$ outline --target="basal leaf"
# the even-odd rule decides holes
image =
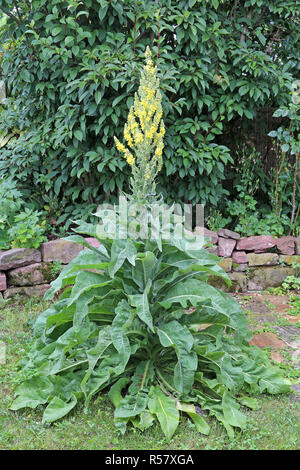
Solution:
[[[65,401],[56,396],[52,399],[44,411],[42,421],[42,423],[50,423],[55,421],[65,416],[75,407],[77,403],[77,399],[75,395],[73,395],[72,399],[68,402]]]
[[[17,410],[21,408],[27,407],[34,408],[41,404],[45,404],[48,400],[49,396],[53,390],[53,385],[51,381],[45,376],[36,376],[27,380],[21,384],[17,387],[15,393],[17,397],[14,401],[10,407],[11,410]]]
[[[238,397],[237,399],[242,405],[247,407],[253,410],[258,410],[260,407],[257,398],[250,397],[246,396],[240,396],[242,397]]]
[[[104,358],[109,354],[109,348],[112,344],[111,330],[111,326],[107,326],[99,331],[97,345],[87,351],[88,369],[81,383],[81,386],[84,392],[86,388],[86,383],[91,375],[98,362],[99,361]],[[108,375],[105,371],[105,377]]]
[[[152,281],[154,274],[157,268],[158,260],[152,252],[149,251],[140,255],[136,258],[135,265],[132,269],[132,278],[136,284],[137,284],[141,291],[144,291],[149,281],[153,282]]]
[[[127,394],[122,400],[119,404],[115,411],[115,418],[128,418],[139,415],[141,413],[145,410],[148,402],[148,393],[144,392],[145,391],[140,391],[137,395],[133,395]]]
[[[151,387],[150,391],[149,396],[148,408],[152,414],[156,415],[160,423],[162,430],[166,437],[167,441],[170,441],[173,435],[176,430],[179,423],[179,413],[177,409],[175,404],[175,400],[170,397],[165,395],[159,387]]]
[[[129,295],[129,299],[131,306],[135,307],[136,308],[136,312],[139,318],[149,327],[152,332],[154,332],[154,329],[152,316],[150,311],[147,292],[145,290],[143,294],[141,294]]]
[[[182,403],[178,401],[176,404],[177,409],[184,412],[188,414],[188,415],[193,421],[195,425],[198,432],[202,434],[208,435],[210,431],[210,427],[206,422],[202,416],[198,413],[197,412],[195,405],[192,404]]]
[[[63,280],[67,277],[74,273],[83,269],[100,269],[100,266],[105,266],[107,262],[107,258],[104,254],[99,251],[97,254],[88,250],[82,250],[61,272],[57,279],[54,280],[51,284],[51,288],[47,291],[45,295],[45,299],[52,299],[55,293],[60,290],[63,284]]]
[[[111,259],[109,265],[108,271],[110,276],[114,277],[115,273],[121,268],[126,259],[133,265],[135,264],[135,260],[137,252],[135,245],[133,241],[129,239],[124,240],[120,239],[118,240],[114,240],[112,245],[111,252]]]
[[[242,414],[239,410],[239,405],[229,392],[225,391],[223,395],[222,402],[222,406],[225,420],[229,425],[243,429],[245,427],[247,419],[245,415]]]
[[[109,392],[108,395],[114,406],[116,408],[118,407],[123,398],[121,394],[122,389],[126,387],[126,385],[130,382],[129,378],[122,377],[124,378],[121,378],[111,387]]]
[[[84,293],[92,289],[99,288],[111,284],[112,286],[112,281],[110,277],[105,274],[100,274],[93,272],[85,271],[79,273],[76,278],[76,281],[72,290],[68,304],[69,306],[73,303]]]
[[[133,319],[133,315],[130,307],[124,299],[118,305],[116,309],[116,315],[113,320],[112,325],[111,332],[111,336],[114,346],[119,353],[122,361],[127,362],[131,354],[131,350],[129,341],[126,335],[126,330],[131,324]]]
[[[265,368],[265,369],[259,381],[259,388],[261,393],[265,391],[271,394],[287,393],[287,392],[291,391],[290,382],[284,378],[279,370],[275,368]]]
[[[194,379],[194,374],[197,368],[197,357],[195,352],[191,351],[194,341],[193,336],[190,332],[187,327],[182,325],[176,321],[173,321],[166,324],[162,324],[158,329],[158,334],[161,344],[165,347],[171,347],[175,350],[178,360],[174,370],[174,384],[176,389],[182,393],[188,393],[193,385]]]

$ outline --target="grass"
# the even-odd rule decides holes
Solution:
[[[195,428],[187,419],[183,420],[169,444],[166,441],[158,423],[143,433],[134,428],[129,428],[124,436],[118,435],[113,425],[113,407],[105,394],[99,394],[92,402],[88,410],[81,404],[67,417],[51,425],[41,425],[42,407],[32,410],[22,410],[15,412],[8,409],[13,397],[13,389],[16,379],[16,362],[30,346],[32,324],[37,315],[46,308],[47,304],[38,300],[24,301],[14,299],[0,304],[0,340],[6,343],[6,363],[0,366],[0,450],[55,450],[59,449],[66,450],[167,450],[171,449],[184,450],[223,450],[227,449],[238,450],[294,450],[300,448],[299,429],[299,404],[291,400],[288,395],[272,396],[262,395],[259,399],[260,408],[256,410],[243,409],[249,418],[246,430],[236,432],[234,439],[230,440],[223,427],[212,418],[208,417],[207,420],[211,426],[210,436],[199,435]]]

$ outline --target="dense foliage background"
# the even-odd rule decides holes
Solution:
[[[0,115],[0,178],[14,176],[19,191],[32,209],[43,210],[54,226],[79,216],[86,216],[103,200],[115,200],[119,189],[128,190],[129,170],[114,146],[113,136],[120,138],[137,86],[147,44],[157,61],[162,94],[166,129],[163,171],[160,176],[159,189],[167,200],[206,204],[207,225],[212,229],[227,226],[248,234],[265,232],[280,235],[291,232],[296,233],[299,204],[297,165],[299,151],[298,122],[295,118],[297,105],[292,103],[292,90],[299,73],[299,0],[275,0],[271,2],[260,0],[87,0],[83,2],[68,0],[0,0],[0,9],[6,19],[0,30],[2,78],[5,82],[8,97]],[[277,117],[272,115],[280,107]]]

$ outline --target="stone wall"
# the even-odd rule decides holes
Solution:
[[[274,238],[268,235],[257,236],[253,236],[246,238],[241,238],[240,234],[226,229],[219,229],[217,233],[204,229],[204,236],[210,239],[212,246],[207,248],[208,251],[221,257],[220,265],[228,274],[233,284],[229,289],[218,277],[212,277],[210,283],[220,288],[234,292],[262,291],[269,287],[275,287],[280,286],[286,277],[295,274],[295,270],[292,266],[293,262],[300,263],[300,238],[289,236],[278,238]]]
[[[84,247],[76,243],[66,241],[58,239],[44,243],[37,249],[19,248],[6,251],[0,251],[0,295],[5,299],[11,298],[17,294],[31,296],[43,296],[45,292],[49,289],[50,283],[53,279],[53,263],[59,261],[64,265],[68,264]],[[89,243],[96,247],[101,244],[95,239],[85,238]]]
[[[233,284],[229,289],[220,278],[211,276],[209,283],[222,289],[234,292],[260,291],[272,286],[279,286],[286,276],[294,274],[293,261],[300,263],[300,239],[289,236],[277,239],[267,236],[255,236],[247,238],[241,238],[239,234],[226,229],[219,229],[217,233],[204,229],[204,235],[210,242],[211,246],[206,247],[208,251],[221,257],[220,265],[228,274]],[[68,264],[84,247],[78,244],[62,240],[54,240],[42,244],[39,249],[22,248],[5,251],[0,251],[0,297],[7,299],[17,294],[31,296],[42,296],[50,286],[50,282],[53,278],[53,262],[61,261],[63,265]],[[100,244],[95,238],[85,238],[89,243],[96,247]]]

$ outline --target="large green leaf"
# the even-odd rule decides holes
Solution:
[[[132,278],[138,286],[142,292],[145,290],[150,280],[151,283],[155,272],[157,268],[158,261],[153,252],[148,251],[140,255],[136,258],[135,265],[132,269]]]
[[[181,306],[186,308],[189,304],[194,306],[199,304],[203,302],[209,298],[209,294],[206,290],[207,285],[195,279],[189,279],[179,285],[176,285],[167,290],[162,298],[159,303],[165,308],[170,308],[173,303],[179,303]]]
[[[17,387],[15,393],[17,397],[14,401],[10,407],[11,410],[17,410],[24,407],[36,408],[39,404],[45,404],[53,390],[53,385],[51,381],[47,377],[43,376],[36,376],[27,380],[21,384]]]
[[[162,429],[166,437],[167,441],[170,441],[173,435],[176,430],[179,423],[179,413],[176,407],[175,400],[169,396],[166,396],[159,387],[151,387],[149,397],[148,407],[151,413],[156,415],[160,423]]]
[[[291,391],[290,382],[289,380],[283,378],[281,373],[279,369],[273,368],[265,368],[265,369],[259,381],[259,386],[260,392],[264,392],[266,390],[268,393],[273,394],[286,393]]]
[[[143,294],[139,294],[131,295],[129,297],[130,305],[136,308],[136,312],[139,318],[149,327],[152,332],[154,332],[154,329],[152,316],[150,311],[147,291],[145,290]]]
[[[201,281],[196,279],[189,279],[179,285],[176,285],[167,290],[163,297],[159,302],[164,308],[170,308],[173,303],[178,303],[185,308],[190,305],[196,306],[210,300],[212,306],[214,310],[229,317],[230,319],[230,326],[235,329],[239,337],[247,340],[252,337],[250,330],[248,329],[246,319],[239,305],[232,297]]]
[[[130,381],[130,379],[125,377],[118,379],[116,383],[111,387],[109,392],[108,395],[114,406],[116,408],[118,407],[123,398],[121,394],[122,389],[125,389],[123,388],[127,386]]]
[[[52,299],[55,293],[60,290],[63,285],[63,280],[67,277],[71,279],[71,275],[83,269],[104,269],[107,265],[107,256],[99,251],[96,253],[89,250],[83,250],[63,269],[57,279],[54,280],[51,284],[51,288],[46,292],[45,297],[47,299]]]
[[[198,432],[202,434],[208,435],[210,431],[210,427],[199,413],[197,413],[196,406],[192,404],[184,403],[178,401],[176,404],[177,409],[184,412],[188,414],[188,415],[193,421],[195,425]]]
[[[126,259],[133,265],[135,265],[135,260],[137,252],[135,245],[133,241],[129,239],[124,240],[122,239],[118,239],[113,241],[111,251],[111,259],[109,264],[108,271],[111,277],[114,277],[115,274],[122,266]]]
[[[115,408],[119,407],[122,400],[123,400],[123,396],[121,394],[122,389],[130,382],[130,379],[128,378],[123,377],[118,380],[110,389],[108,395],[113,404]],[[126,429],[127,423],[129,420],[129,418],[120,418],[114,417],[114,421],[115,425],[119,432],[123,434],[125,433]]]
[[[166,270],[167,271],[170,266],[176,268],[181,271],[184,271],[188,269],[205,273],[215,275],[222,277],[227,284],[230,284],[231,282],[228,276],[224,271],[217,263],[215,259],[211,259],[209,254],[204,250],[200,250],[200,252],[196,251],[193,254],[189,252],[183,252],[177,251],[163,257],[160,269],[158,276],[162,276]]]
[[[148,392],[140,391],[137,395],[133,395],[127,394],[121,401],[115,411],[115,419],[122,418],[128,418],[136,416],[143,412],[146,408],[148,401]]]
[[[131,354],[131,350],[129,341],[126,335],[126,330],[132,323],[134,316],[132,310],[128,304],[124,299],[118,305],[116,309],[116,315],[112,321],[111,336],[114,346],[118,352],[122,361],[127,362]]]
[[[102,247],[97,248],[88,243],[85,238],[79,235],[70,235],[72,236],[64,237],[63,240],[82,245],[82,246],[87,248],[98,255],[99,253],[100,251],[101,253],[101,254],[106,256],[106,257],[108,261],[108,256],[106,250]]]
[[[234,366],[229,355],[224,355],[219,362],[220,366],[220,372],[217,376],[221,383],[225,384],[230,390],[235,391],[239,390],[241,388],[244,381],[242,367]]]
[[[68,304],[69,306],[73,303],[84,293],[92,289],[99,288],[110,284],[111,286],[113,282],[111,278],[105,274],[100,274],[93,272],[85,271],[77,274],[76,281],[72,290]]]
[[[178,361],[174,370],[174,384],[176,389],[182,393],[187,394],[192,388],[194,380],[194,374],[197,368],[197,356],[195,352],[191,351],[194,340],[192,335],[186,326],[183,326],[175,320],[174,321],[160,325],[157,331],[161,344],[165,347],[173,347],[178,357]]]
[[[99,331],[97,345],[86,352],[88,363],[88,369],[81,383],[81,386],[84,392],[86,391],[86,384],[98,362],[99,361],[109,355],[109,348],[112,344],[111,326],[107,326]],[[104,375],[104,381],[109,377],[109,373],[107,371]]]
[[[66,402],[60,398],[56,396],[52,399],[44,411],[42,421],[42,423],[51,423],[65,416],[75,407],[77,403],[77,399],[74,394],[72,398],[69,402]]]
[[[227,423],[232,426],[242,428],[242,429],[246,426],[246,422],[247,420],[246,416],[239,411],[239,405],[229,392],[225,391],[223,395],[222,401],[222,405],[224,414],[224,418]]]

